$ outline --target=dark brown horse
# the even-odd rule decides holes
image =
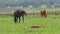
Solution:
[[[19,24],[22,16],[23,23],[24,21],[24,15],[28,15],[27,14],[24,10],[18,9],[19,10],[15,10],[14,15],[14,21],[16,24],[19,18]]]

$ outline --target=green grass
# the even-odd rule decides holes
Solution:
[[[60,15],[50,15],[46,18],[45,18],[38,16],[25,16],[25,19],[24,24],[21,19],[21,23],[17,23],[15,24],[13,20],[13,17],[9,16],[0,16],[0,34],[60,34]],[[36,25],[43,26],[46,28],[31,28],[32,25]]]

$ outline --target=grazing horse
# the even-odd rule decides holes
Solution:
[[[22,19],[24,24],[24,15],[28,15],[27,14],[24,10],[18,9],[19,10],[15,10],[14,15],[14,22],[16,23],[18,20],[19,17],[19,24],[21,19],[20,17],[22,17]]]
[[[41,17],[47,17],[47,11],[45,9],[40,11]]]

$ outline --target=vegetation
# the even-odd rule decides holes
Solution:
[[[34,15],[25,16],[25,19],[24,24],[21,19],[21,23],[17,23],[15,24],[13,20],[13,16],[9,16],[5,15],[4,17],[4,15],[0,15],[0,34],[60,34],[60,15],[47,15],[49,16],[45,18],[41,17],[39,16],[41,15],[37,15],[33,16]],[[44,26],[44,28],[31,28],[31,26],[34,26],[32,25]]]

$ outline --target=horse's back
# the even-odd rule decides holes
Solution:
[[[27,13],[25,11],[20,9],[21,10],[15,10],[14,15],[15,16],[20,17],[18,16],[22,16]]]

